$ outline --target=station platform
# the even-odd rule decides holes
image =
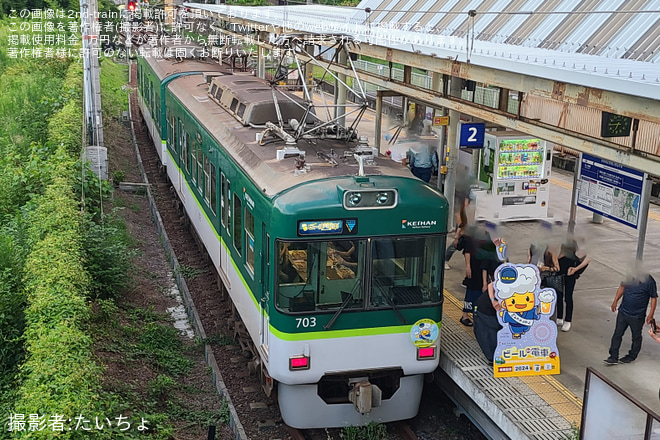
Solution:
[[[460,285],[466,273],[463,256],[457,251],[449,263],[452,269],[445,271],[445,302],[441,340],[440,366],[434,379],[490,438],[515,439],[563,439],[576,437],[581,418],[586,368],[592,367],[650,409],[659,413],[658,388],[660,384],[660,346],[647,334],[648,326],[644,328],[641,354],[630,364],[605,365],[611,339],[617,315],[610,308],[619,284],[636,264],[637,230],[608,219],[601,224],[593,223],[592,212],[577,207],[575,235],[582,250],[588,254],[592,261],[586,271],[577,281],[574,293],[574,311],[571,330],[567,332],[558,331],[557,343],[561,364],[561,373],[557,375],[511,378],[494,378],[492,365],[487,361],[474,338],[472,328],[459,323],[465,289]],[[550,205],[551,217],[546,221],[523,221],[503,223],[495,226],[490,235],[503,237],[507,243],[509,260],[513,263],[525,263],[530,243],[543,239],[557,251],[566,234],[573,181],[572,174],[554,169],[551,180]],[[656,280],[660,280],[660,241],[660,208],[651,203],[645,243],[644,264]],[[624,336],[619,356],[624,356],[630,348],[631,338],[629,330]],[[656,316],[660,317],[660,310],[656,310]]]

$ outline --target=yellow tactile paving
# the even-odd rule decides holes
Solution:
[[[446,308],[443,309],[443,318],[448,317],[458,323],[461,319],[462,315],[463,302],[459,300],[450,293],[445,289],[444,291],[445,295],[445,299],[449,301],[454,307]],[[472,327],[460,326],[466,332],[473,335]]]
[[[579,426],[581,418],[582,408],[582,400],[576,396],[555,378],[551,376],[524,376],[519,378],[541,398],[550,405],[563,417],[570,423],[575,423]],[[463,302],[459,300],[450,292],[445,289],[444,292],[446,301],[443,311],[443,318],[447,317],[457,322],[459,321],[462,315]],[[473,335],[471,328],[464,327],[465,331]]]
[[[573,185],[571,184],[573,183],[565,182],[564,181],[554,178],[550,178],[550,183],[561,187],[568,190],[572,190]]]

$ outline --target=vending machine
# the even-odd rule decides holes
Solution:
[[[476,219],[501,221],[521,219],[544,219],[548,217],[549,188],[552,160],[552,148],[546,148],[546,141],[510,132],[503,132],[499,134],[486,133],[484,139],[484,147],[481,152],[478,177],[485,189],[477,195]]]

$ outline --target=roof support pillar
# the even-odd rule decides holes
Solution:
[[[375,116],[375,133],[374,146],[381,152],[380,148],[381,144],[382,130],[382,105],[383,95],[381,90],[376,91]]]
[[[457,142],[457,135],[458,125],[460,118],[460,112],[450,109],[449,112],[449,121],[447,141],[448,158],[447,165],[447,174],[445,179],[444,194],[448,201],[449,207],[449,212],[452,213],[448,220],[448,230],[453,229],[455,224],[455,217],[453,214],[456,207],[454,205],[455,195],[456,175],[459,152]],[[462,82],[459,77],[452,76],[450,80],[450,96],[460,96]]]
[[[445,126],[441,126],[435,130],[438,136],[437,151],[438,157],[441,167],[447,165],[447,150],[445,146],[446,135]],[[444,92],[444,76],[438,72],[432,72],[432,82],[431,86],[433,91],[440,93]],[[442,189],[444,186],[446,174],[442,172],[443,168],[438,171],[437,187]],[[446,116],[448,112],[446,108],[440,107],[442,111],[442,116]]]
[[[266,52],[266,48],[263,46],[258,46],[257,72],[257,76],[262,79],[265,79],[265,74]]]
[[[335,81],[335,118],[339,118],[337,123],[342,126],[346,125],[345,115],[346,111],[346,96],[347,92],[346,88],[342,83],[346,83],[346,75],[342,73],[338,73],[337,75],[340,81]],[[345,50],[339,50],[338,55],[338,64],[345,67],[347,63],[347,55]]]

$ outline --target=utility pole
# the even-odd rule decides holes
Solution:
[[[96,19],[98,12],[97,0],[80,0],[81,16],[81,28],[83,48],[84,89],[85,99],[85,119],[87,123],[87,129],[90,134],[87,141],[91,145],[102,147],[104,142],[103,137],[103,126],[101,106],[100,71],[99,65],[98,26]]]

